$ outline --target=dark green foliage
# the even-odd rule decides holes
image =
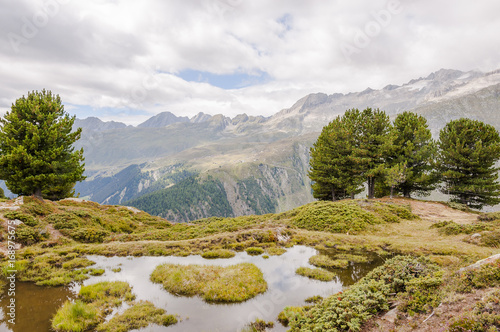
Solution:
[[[276,208],[271,199],[263,192],[256,179],[252,178],[248,178],[240,181],[238,181],[238,190],[241,196],[246,197],[246,200],[251,209],[257,214],[261,214],[274,213]]]
[[[451,201],[461,203],[473,208],[481,208],[486,205],[494,205],[500,203],[500,185],[498,181],[498,168],[494,165],[500,158],[500,136],[497,130],[492,126],[479,121],[462,118],[448,123],[440,132],[439,151],[437,163],[438,169],[442,176],[443,187],[442,192],[452,195]]]
[[[16,219],[21,221],[25,224],[29,226],[34,226],[38,225],[38,220],[32,216],[18,211],[12,211],[5,214],[4,213],[4,217],[11,220],[15,220]]]
[[[311,150],[310,169],[309,176],[313,182],[313,197],[323,200],[334,200],[351,196],[362,191],[361,185],[364,181],[368,181],[368,194],[369,198],[374,198],[376,179],[381,177],[385,168],[384,164],[392,146],[393,136],[389,118],[383,111],[367,108],[361,112],[357,109],[347,110],[344,115],[338,117],[328,125],[324,127],[321,134]]]
[[[3,188],[0,187],[0,199],[5,199],[6,198],[5,195]]]
[[[223,184],[219,181],[209,176],[207,179],[203,180],[197,177],[192,177],[182,181],[173,187],[142,196],[140,198],[124,203],[127,205],[133,206],[154,215],[166,217],[166,211],[172,211],[177,215],[182,215],[188,220],[194,220],[199,219],[193,210],[202,211],[197,209],[206,208],[208,215],[227,217],[232,216],[232,209],[227,199]]]
[[[433,164],[437,149],[436,145],[432,138],[431,132],[428,127],[427,121],[424,117],[411,112],[403,112],[397,116],[394,122],[395,140],[389,165],[400,165],[405,164],[407,169],[405,180],[395,186],[395,191],[402,194],[406,197],[410,197],[411,193],[416,193],[420,195],[426,195],[436,188],[436,178],[433,172]]]
[[[434,275],[428,275],[414,279],[408,282],[406,288],[406,292],[402,293],[399,298],[401,302],[399,309],[412,315],[416,313],[424,313],[429,312],[438,306],[441,301],[443,295],[440,288],[443,283],[442,274],[438,273]]]
[[[84,180],[83,150],[74,151],[73,144],[80,138],[81,129],[71,132],[75,117],[71,117],[65,112],[59,96],[53,94],[49,91],[42,90],[42,92],[35,91],[28,93],[28,96],[17,99],[8,112],[0,120],[1,127],[0,132],[0,178],[4,179],[9,190],[16,194],[23,195],[32,195],[52,199],[59,199],[72,196],[75,183]]]
[[[294,315],[282,315],[287,319],[292,331],[359,331],[363,323],[378,312],[388,310],[389,294],[405,292],[414,279],[427,276],[433,277],[435,273],[439,271],[438,267],[425,258],[404,257],[400,256],[386,261],[384,265],[375,269],[357,283],[346,290],[331,296],[310,308],[305,307],[300,310],[295,310]]]

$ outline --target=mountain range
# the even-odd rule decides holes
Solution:
[[[425,116],[435,137],[448,121],[462,117],[481,120],[500,129],[500,70],[487,73],[476,71],[463,72],[458,70],[442,69],[425,77],[414,79],[403,85],[388,85],[378,90],[368,88],[361,92],[325,94],[318,93],[305,96],[289,108],[280,111],[270,117],[241,115],[231,118],[220,114],[211,115],[200,112],[192,118],[177,116],[169,112],[159,113],[136,127],[117,122],[104,122],[95,117],[75,121],[75,127],[83,128],[82,137],[76,147],[84,147],[87,180],[77,184],[76,189],[80,196],[100,203],[132,205],[173,221],[187,221],[216,215],[231,216],[280,212],[313,201],[307,174],[310,148],[324,125],[348,109],[372,107],[385,110],[391,118],[408,109]]]

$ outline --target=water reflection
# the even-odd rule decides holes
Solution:
[[[31,283],[24,283],[18,282],[16,285],[16,295],[15,297],[16,302],[15,314],[16,312],[15,326],[7,321],[11,318],[5,314],[9,312],[7,307],[10,301],[10,297],[5,294],[0,300],[1,313],[0,326],[0,331],[7,332],[50,331],[50,320],[60,306],[68,299],[74,299],[74,292],[68,287],[61,287],[49,288],[37,286]]]
[[[281,256],[272,256],[268,259],[258,256],[250,256],[243,252],[230,259],[205,260],[199,256],[179,257],[116,257],[88,256],[97,263],[96,267],[105,268],[105,274],[85,281],[84,285],[102,281],[110,281],[117,280],[129,282],[138,300],[148,300],[154,303],[157,307],[166,309],[169,314],[178,314],[183,321],[171,327],[151,326],[139,331],[165,332],[174,331],[205,331],[209,332],[222,331],[239,331],[248,323],[258,318],[268,321],[275,321],[275,328],[271,331],[287,331],[276,320],[278,314],[286,305],[303,305],[306,298],[316,295],[327,296],[342,290],[342,285],[352,284],[374,267],[381,263],[381,259],[365,264],[354,264],[344,271],[335,271],[339,277],[331,282],[320,282],[296,275],[295,270],[301,266],[309,266],[308,259],[318,253],[315,249],[296,245]],[[163,263],[219,265],[226,266],[243,262],[253,263],[261,269],[268,284],[268,291],[252,299],[240,304],[208,304],[197,297],[180,297],[169,294],[161,285],[153,283],[148,279],[155,267]],[[74,296],[72,291],[77,292],[81,286],[75,286],[71,291],[67,288],[43,288],[28,284],[18,284],[18,308],[16,325],[13,329],[4,322],[0,327],[0,331],[18,332],[33,331],[50,331],[50,319],[57,309],[66,299]],[[4,312],[8,303],[8,298],[3,298],[0,303]],[[112,272],[116,268],[121,268],[121,272]]]

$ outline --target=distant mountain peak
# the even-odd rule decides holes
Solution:
[[[112,121],[103,121],[96,117],[88,117],[84,119],[75,119],[74,123],[73,128],[78,128],[80,127],[86,130],[91,131],[100,131],[116,129],[120,129],[128,127],[126,124],[120,122]]]
[[[168,126],[175,123],[182,122],[189,122],[189,118],[187,117],[178,117],[172,113],[167,111],[168,112],[163,112],[156,115],[150,118],[144,122],[138,125],[138,127],[143,128],[159,128]]]

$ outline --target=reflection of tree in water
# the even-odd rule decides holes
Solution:
[[[67,287],[43,287],[37,286],[31,283],[16,282],[16,293],[15,298],[16,310],[15,325],[8,323],[10,317],[5,314],[9,312],[8,306],[11,298],[8,294],[8,286],[4,288],[5,292],[0,299],[0,331],[11,332],[20,332],[33,331],[33,326],[37,326],[37,331],[51,331],[50,321],[57,310],[66,300],[74,298],[74,293]]]

